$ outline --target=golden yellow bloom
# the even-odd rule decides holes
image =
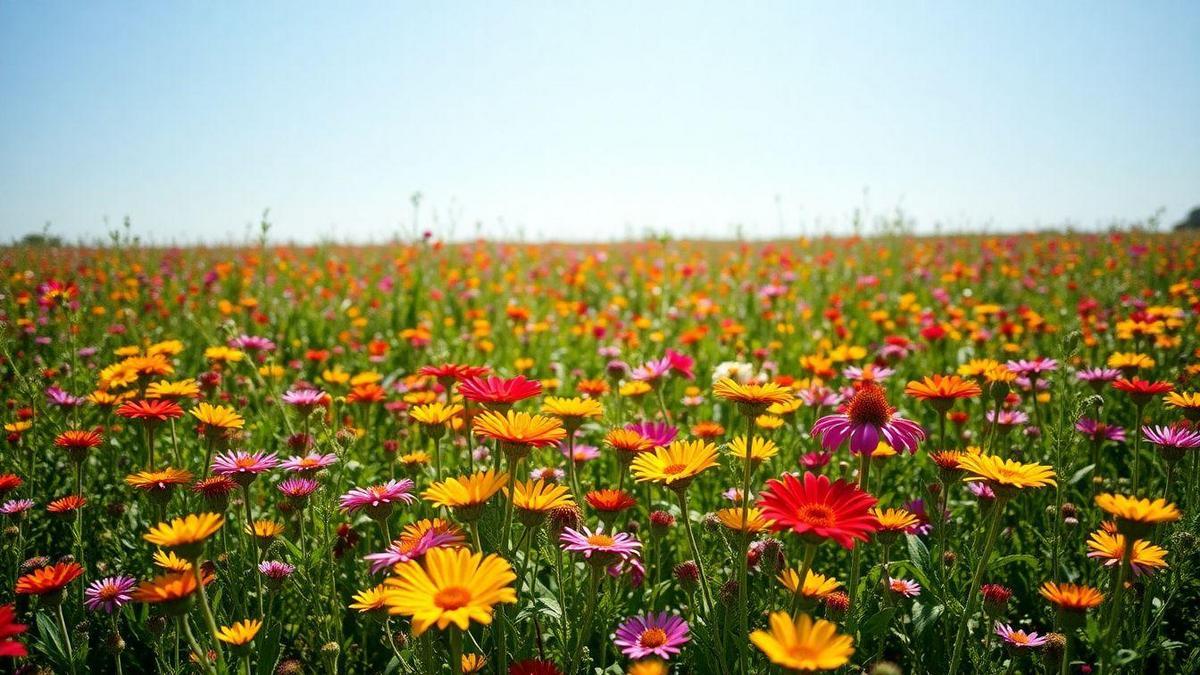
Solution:
[[[989,455],[978,455],[968,454],[958,458],[959,468],[967,472],[963,479],[964,482],[983,481],[995,490],[1035,488],[1056,484],[1054,471],[1051,467],[1035,464],[1026,464]]]
[[[835,577],[814,573],[811,569],[807,571],[803,586],[799,587],[799,571],[791,567],[782,571],[777,577],[778,581],[794,595],[798,592],[805,598],[814,599],[822,599],[837,590],[842,585]]]
[[[718,398],[736,403],[743,414],[760,414],[773,404],[781,404],[789,401],[792,397],[790,390],[772,382],[741,384],[730,378],[723,378],[714,384],[713,391]]]
[[[748,456],[750,461],[755,465],[778,454],[779,449],[773,441],[756,436],[752,440],[750,444],[749,453],[747,453],[746,436],[737,436],[731,440],[728,447],[731,455],[745,462]]]
[[[458,404],[447,405],[440,402],[436,402],[415,407],[409,411],[409,417],[420,424],[427,426],[443,426],[455,416],[463,411],[463,406]]]
[[[655,658],[651,658],[635,662],[630,665],[627,671],[627,675],[669,675],[669,667],[662,661]]]
[[[773,612],[770,616],[770,631],[757,630],[750,634],[750,641],[763,652],[772,663],[793,670],[803,671],[832,670],[845,665],[854,653],[853,638],[847,635],[838,635],[836,625],[823,619],[813,620],[808,614],[802,614],[794,620],[785,612]]]
[[[172,572],[190,572],[192,568],[192,564],[176,555],[174,552],[157,549],[153,556],[153,561],[155,565]]]
[[[504,414],[488,411],[474,418],[473,424],[476,435],[497,440],[504,446],[542,447],[548,446],[564,439],[566,434],[561,421],[556,418],[511,411]]]
[[[146,348],[146,354],[149,356],[161,355],[166,356],[173,356],[177,355],[183,351],[184,347],[183,343],[178,340],[171,339],[152,344]]]
[[[1200,393],[1188,392],[1179,392],[1171,391],[1164,398],[1164,404],[1169,407],[1181,410],[1185,416],[1194,421],[1200,416]]]
[[[401,456],[397,459],[401,464],[407,467],[413,467],[427,465],[432,461],[431,455],[424,451],[415,451]]]
[[[412,561],[397,564],[393,569],[394,575],[386,580],[386,602],[390,613],[412,617],[413,636],[419,636],[432,626],[443,630],[452,624],[462,630],[467,630],[473,622],[485,625],[491,624],[495,604],[516,602],[516,594],[511,585],[516,578],[508,562],[495,554],[472,553],[465,549],[433,548],[426,553],[422,562]]]
[[[1096,504],[1103,510],[1121,521],[1151,525],[1179,520],[1181,513],[1175,505],[1162,498],[1150,499],[1103,493],[1095,497]]]
[[[244,420],[233,408],[222,405],[214,406],[206,402],[202,402],[189,412],[200,422],[210,427],[221,429],[241,429],[244,425]]]
[[[631,464],[632,473],[637,481],[650,481],[682,489],[702,472],[716,465],[716,445],[699,440],[690,442],[676,440],[665,448],[660,447],[653,450],[640,453],[634,458]]]
[[[1126,536],[1120,534],[1113,534],[1102,529],[1092,533],[1087,543],[1088,557],[1101,560],[1105,566],[1119,565],[1124,556]],[[1136,574],[1152,573],[1156,570],[1167,567],[1166,550],[1143,539],[1135,539],[1130,559],[1130,565]]]
[[[387,611],[387,589],[385,585],[380,584],[375,587],[363,590],[355,594],[352,598],[355,601],[349,605],[349,608],[358,610],[360,613],[373,612],[383,613]]]
[[[234,363],[242,361],[245,357],[244,352],[236,349],[223,346],[214,346],[206,349],[204,353],[205,358],[211,362],[216,363]]]
[[[893,508],[883,509],[877,507],[870,510],[873,516],[874,515],[879,523],[880,529],[884,531],[891,531],[896,532],[903,531],[918,524],[919,521],[915,515],[904,509],[897,509]]]
[[[1003,365],[999,362],[991,359],[971,359],[966,363],[959,366],[957,373],[963,377],[977,377],[982,376],[990,370],[999,368]]]
[[[1104,595],[1094,588],[1086,586],[1067,583],[1057,584],[1047,580],[1039,590],[1041,595],[1061,610],[1082,612],[1101,604],[1104,599]]]
[[[201,395],[198,383],[193,379],[186,379],[173,382],[164,380],[150,384],[146,390],[145,399],[166,399],[177,400],[187,398],[197,398]]]
[[[572,505],[573,501],[568,488],[562,485],[548,484],[539,479],[516,483],[513,504],[516,509],[529,512],[544,513],[554,508]]]
[[[143,537],[147,542],[169,549],[175,549],[182,557],[192,560],[198,557],[204,542],[224,525],[224,518],[217,513],[203,513],[201,514],[191,514],[183,518],[176,518],[168,522],[162,522],[152,528]]]
[[[237,647],[249,644],[255,637],[261,628],[262,624],[261,620],[245,620],[233,623],[231,626],[226,626],[219,628],[216,635],[217,639],[224,643]]]
[[[782,427],[784,423],[783,418],[768,414],[757,415],[754,421],[756,427],[768,431],[773,431]]]
[[[562,418],[566,421],[568,417],[577,420],[598,417],[603,414],[603,407],[600,402],[594,399],[555,397],[547,397],[543,402],[542,413]]]
[[[466,476],[449,478],[443,481],[433,483],[422,493],[422,497],[435,505],[456,509],[460,509],[481,506],[505,486],[508,480],[508,473],[489,470]]]
[[[483,655],[475,653],[466,653],[461,656],[462,672],[465,675],[481,672],[485,668],[487,661]]]
[[[715,514],[722,524],[729,529],[740,532],[758,533],[769,529],[773,521],[763,517],[759,507],[750,507],[747,511],[745,523],[742,517],[744,511],[741,506],[717,510]]]
[[[621,385],[619,389],[619,395],[623,397],[634,398],[644,395],[650,392],[652,388],[647,382],[641,381],[631,381]]]
[[[1155,361],[1147,355],[1136,353],[1127,353],[1115,352],[1109,356],[1107,363],[1107,367],[1120,369],[1128,373],[1142,369],[1147,369],[1155,367]]]
[[[250,534],[257,539],[264,540],[268,543],[285,532],[285,525],[269,520],[263,519],[254,521],[252,527],[249,523],[243,527],[246,534]]]

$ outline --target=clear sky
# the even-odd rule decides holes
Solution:
[[[419,223],[445,235],[607,240],[654,229],[682,236],[729,236],[737,223],[751,236],[845,231],[856,207],[875,217],[901,209],[922,228],[1018,229],[1072,223],[1084,228],[1145,218],[1160,208],[1172,223],[1200,202],[1200,1],[1180,2],[618,2],[181,2],[0,2],[0,240],[39,229],[47,220],[61,237],[100,237],[128,215],[136,233],[163,243],[238,239],[268,206],[276,238],[311,241],[326,237],[378,240],[412,229],[411,194],[423,193]]]

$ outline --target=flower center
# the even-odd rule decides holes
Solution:
[[[610,536],[605,534],[597,533],[588,537],[587,541],[589,545],[599,547],[610,547],[615,544],[615,540]]]
[[[113,585],[106,585],[100,589],[96,596],[102,600],[114,600],[118,595],[118,588]]]
[[[240,468],[248,469],[254,467],[256,463],[255,459],[251,457],[241,457],[236,460],[236,465]]]
[[[471,594],[469,590],[460,586],[449,586],[439,591],[434,597],[434,604],[444,610],[454,610],[465,606],[471,601]]]
[[[877,427],[883,427],[890,421],[894,410],[888,403],[882,389],[873,385],[868,385],[856,392],[847,405],[846,414],[851,421],[858,424],[867,424]]]
[[[809,504],[801,507],[797,513],[797,518],[814,527],[832,527],[836,522],[835,514],[832,509],[825,505],[821,504]]]
[[[651,649],[659,647],[663,645],[667,642],[667,635],[661,628],[650,628],[643,632],[639,639],[640,646]]]
[[[663,472],[669,475],[676,475],[682,473],[686,470],[687,466],[684,464],[672,464],[664,467]]]

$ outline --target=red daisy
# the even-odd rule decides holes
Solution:
[[[510,379],[505,379],[493,376],[489,377],[472,377],[459,382],[458,390],[461,395],[468,400],[495,408],[505,409],[517,402],[540,394],[542,390],[540,382],[528,379],[519,375]]]
[[[86,504],[86,499],[78,495],[70,495],[51,501],[47,506],[47,511],[52,514],[59,515],[72,515]]]
[[[1175,389],[1171,383],[1163,381],[1150,382],[1136,377],[1130,379],[1122,378],[1115,380],[1112,384],[1113,388],[1129,394],[1135,405],[1144,406],[1150,402],[1154,397],[1171,392]]]
[[[137,401],[128,401],[124,403],[116,410],[116,414],[122,417],[154,423],[158,423],[171,419],[178,419],[185,413],[178,403],[168,399],[150,399]]]
[[[80,462],[86,458],[89,450],[100,445],[102,441],[102,437],[98,432],[89,430],[67,430],[58,435],[55,440],[55,446],[65,448],[71,461]]]
[[[428,365],[421,367],[418,371],[420,375],[434,377],[439,383],[448,388],[449,384],[454,381],[460,381],[470,378],[486,376],[491,372],[488,366],[476,366],[452,363],[445,363],[438,365]]]
[[[585,497],[586,501],[594,510],[604,513],[619,513],[637,504],[636,500],[624,491],[613,489],[589,491]]]
[[[878,522],[870,510],[878,501],[856,485],[840,479],[832,483],[828,477],[806,472],[802,482],[790,474],[785,474],[782,479],[770,479],[758,502],[763,517],[774,521],[773,530],[791,530],[813,544],[831,538],[844,547],[852,550],[856,539],[866,541],[869,535],[878,529]]]
[[[7,474],[0,474],[0,495],[2,495],[18,488],[23,484],[23,480],[19,476],[9,473]]]

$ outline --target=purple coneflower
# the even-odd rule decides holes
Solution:
[[[258,570],[266,579],[266,585],[273,590],[278,590],[283,584],[292,574],[295,570],[294,566],[286,562],[273,560],[262,561],[258,566]]]
[[[1148,442],[1156,446],[1158,451],[1165,459],[1173,461],[1182,458],[1188,450],[1200,447],[1200,432],[1181,426],[1151,426],[1147,425],[1140,428],[1143,438]]]
[[[276,349],[275,343],[268,338],[243,334],[243,335],[230,339],[227,343],[229,347],[243,350],[249,352],[270,352]]]
[[[252,453],[245,451],[231,451],[216,456],[212,462],[211,469],[214,474],[227,476],[244,486],[252,482],[257,475],[276,467],[279,463],[276,453],[266,453],[262,451]]]
[[[918,443],[926,438],[924,429],[917,423],[900,417],[888,403],[882,390],[877,386],[868,384],[857,391],[839,413],[823,416],[813,426],[809,434],[819,438],[824,449],[834,450],[848,439],[851,453],[871,455],[881,440],[896,449],[915,453]]]
[[[1017,426],[1027,424],[1029,420],[1029,416],[1025,412],[1018,410],[1000,410],[998,417],[995,410],[989,410],[985,413],[987,422],[996,424],[1000,429],[1005,431]]]
[[[84,593],[85,598],[84,603],[89,610],[96,611],[102,610],[109,614],[121,608],[131,600],[133,590],[139,582],[131,577],[122,575],[100,579],[93,582],[87,587]]]
[[[630,617],[617,628],[613,637],[614,643],[625,656],[635,660],[655,656],[665,659],[679,653],[683,645],[689,641],[689,626],[681,617],[664,612],[657,614],[651,613]]]
[[[299,409],[302,413],[306,415],[310,413],[325,402],[326,398],[326,393],[318,389],[306,388],[292,389],[285,393],[281,398],[282,401]]]

